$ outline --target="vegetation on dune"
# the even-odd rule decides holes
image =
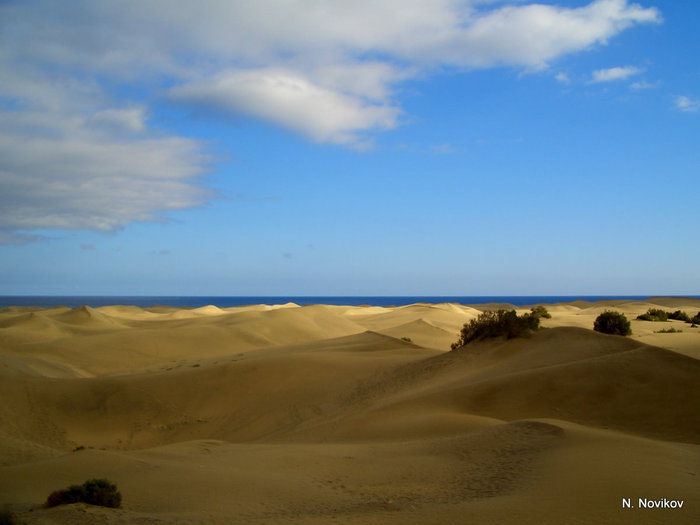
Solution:
[[[461,330],[459,340],[451,345],[452,351],[471,342],[487,338],[491,338],[505,336],[510,339],[510,338],[523,336],[539,328],[540,316],[533,313],[527,313],[522,316],[518,316],[514,309],[509,311],[503,309],[495,311],[487,311],[482,313],[476,318],[465,324]]]
[[[691,318],[687,313],[681,310],[677,310],[673,312],[669,312],[655,308],[651,308],[645,313],[637,316],[637,320],[643,320],[647,321],[660,322],[671,320],[677,320],[696,325],[700,324],[700,312],[695,316]]]
[[[679,330],[673,327],[671,327],[671,328],[659,330],[654,332],[655,333],[682,333],[682,330]]]
[[[597,317],[594,322],[594,330],[598,332],[606,334],[627,336],[632,334],[630,323],[624,314],[619,312],[606,310]]]
[[[14,515],[8,508],[4,508],[0,510],[0,525],[14,525],[18,522],[15,521]]]
[[[534,315],[538,316],[540,318],[551,319],[551,315],[545,307],[541,305],[536,305],[531,308],[531,313]]]
[[[121,494],[117,489],[116,485],[105,479],[92,479],[84,482],[82,485],[73,485],[66,489],[62,489],[52,492],[48,497],[45,506],[48,508],[66,504],[79,503],[84,503],[97,506],[116,508],[121,505]]]
[[[668,321],[669,317],[669,313],[663,310],[654,308],[649,308],[647,312],[638,316],[637,315],[637,320],[642,320],[656,322],[663,322]]]
[[[686,312],[679,310],[677,310],[673,312],[668,314],[668,318],[674,320],[685,321],[683,322],[690,323],[691,319]]]

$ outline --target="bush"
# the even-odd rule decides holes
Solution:
[[[663,329],[653,332],[656,333],[682,333],[682,330],[677,330],[676,328],[672,327],[667,329]]]
[[[605,311],[596,318],[594,322],[594,330],[601,333],[626,336],[632,333],[629,321],[624,314],[614,311]]]
[[[533,307],[532,306],[531,311],[532,315],[535,315],[540,318],[551,319],[551,315],[545,307],[541,305],[537,305]]]
[[[16,523],[13,513],[7,508],[3,508],[0,512],[0,525],[15,525]]]
[[[506,336],[508,339],[525,335],[532,330],[536,330],[539,326],[539,316],[531,313],[518,316],[514,310],[500,310],[496,311],[489,311],[481,313],[477,318],[472,320],[464,325],[460,333],[460,339],[450,346],[453,350],[474,341],[487,338]]]
[[[687,313],[683,311],[679,310],[673,312],[668,314],[668,319],[683,321],[689,323],[691,322],[691,320]]]
[[[663,322],[668,321],[669,314],[665,311],[660,309],[650,308],[646,313],[638,316],[637,317],[638,320],[642,320],[658,322]]]
[[[52,492],[47,499],[45,507],[54,507],[59,505],[77,503],[81,502],[92,505],[114,508],[121,506],[121,495],[116,486],[105,479],[93,479],[85,482],[81,485],[72,485],[67,489],[63,489]]]
[[[48,497],[46,503],[46,507],[50,508],[60,505],[77,503],[83,501],[82,487],[78,485],[73,485],[66,489],[62,489],[52,492]]]

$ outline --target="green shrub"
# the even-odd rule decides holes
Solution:
[[[534,315],[538,316],[540,318],[551,319],[551,315],[545,307],[541,305],[536,305],[531,308],[531,314]]]
[[[690,319],[690,323],[694,325],[700,325],[700,312],[698,312],[698,314]]]
[[[72,485],[67,489],[63,489],[52,492],[47,499],[45,507],[54,507],[59,505],[77,503],[81,502],[92,505],[114,508],[121,506],[121,495],[116,486],[105,479],[92,479],[85,482],[81,485]]]
[[[624,314],[614,311],[608,311],[606,310],[597,317],[594,322],[594,330],[601,333],[626,336],[632,333],[629,321]]]
[[[99,506],[115,508],[119,507],[121,503],[121,495],[118,491],[116,485],[105,479],[95,479],[87,481],[83,484],[84,502],[88,504]]]
[[[0,510],[0,525],[16,525],[17,522],[15,520],[14,515],[8,508],[4,508]]]
[[[688,323],[692,321],[691,320],[687,313],[683,311],[679,310],[673,312],[668,314],[668,319],[674,320],[678,320],[683,321]]]
[[[642,320],[658,322],[663,322],[668,321],[669,314],[665,311],[660,309],[650,308],[646,313],[638,316],[637,317],[638,320]]]
[[[682,330],[677,330],[676,328],[672,327],[667,329],[663,329],[653,332],[656,333],[682,333]]]
[[[506,336],[508,339],[525,335],[531,331],[539,328],[539,316],[529,313],[519,317],[514,310],[499,310],[497,311],[487,311],[482,313],[476,318],[465,324],[461,330],[459,340],[450,346],[453,350],[474,341],[487,338]]]
[[[73,485],[66,489],[62,489],[52,492],[48,497],[46,503],[46,507],[50,508],[60,505],[77,503],[83,501],[83,496],[82,487],[78,485]]]

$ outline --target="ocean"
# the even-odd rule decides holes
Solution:
[[[320,304],[357,306],[361,305],[382,306],[399,306],[417,303],[456,303],[465,304],[506,303],[516,306],[523,306],[541,303],[555,303],[582,300],[592,302],[602,300],[645,300],[651,297],[637,295],[623,296],[610,296],[568,295],[566,296],[256,296],[88,296],[0,296],[0,307],[15,306],[30,306],[48,308],[60,306],[75,307],[83,306],[98,307],[112,305],[130,305],[142,307],[159,306],[167,306],[183,308],[196,308],[208,305],[214,305],[222,308],[258,304],[285,304],[290,302],[300,305]],[[699,298],[700,296],[683,296]]]

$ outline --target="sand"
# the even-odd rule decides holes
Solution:
[[[7,505],[21,524],[240,524],[564,524],[696,524],[700,519],[700,329],[678,321],[655,323],[633,320],[631,338],[593,333],[593,319],[606,308],[621,311],[632,319],[652,306],[698,313],[700,300],[654,297],[646,302],[614,301],[546,305],[553,318],[543,320],[544,329],[526,338],[487,340],[450,352],[461,326],[492,305],[422,304],[390,308],[337,306],[260,305],[236,308],[141,308],[124,306],[40,309],[11,307],[0,310],[0,505]],[[97,476],[115,482],[123,495],[122,509],[108,509],[79,504],[46,509],[42,505],[50,492]],[[682,501],[682,508],[639,508],[640,499],[657,502]],[[672,326],[681,333],[657,333]]]

